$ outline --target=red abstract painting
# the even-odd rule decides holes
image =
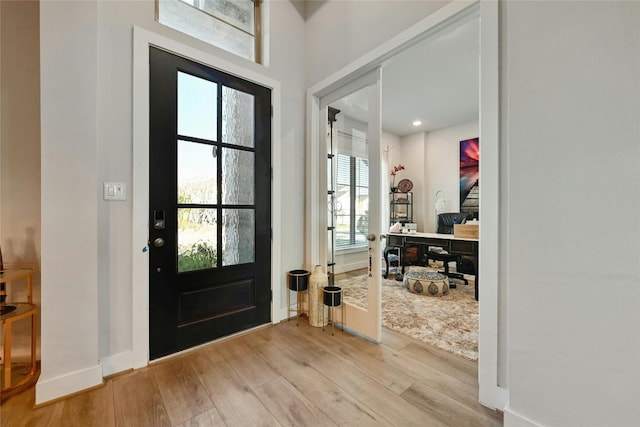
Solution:
[[[460,212],[472,213],[474,218],[479,218],[479,138],[474,138],[460,141]]]

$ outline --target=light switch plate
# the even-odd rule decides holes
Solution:
[[[124,183],[108,182],[104,182],[104,192],[103,196],[104,200],[126,200],[126,184]]]

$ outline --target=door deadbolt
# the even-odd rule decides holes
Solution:
[[[154,246],[159,248],[160,247],[164,246],[165,242],[163,238],[158,237],[158,238],[155,239],[153,243],[154,243]]]
[[[165,223],[165,211],[163,210],[154,210],[153,213],[153,225],[154,229],[159,230],[164,230],[166,226]]]

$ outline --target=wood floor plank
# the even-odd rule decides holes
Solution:
[[[228,342],[233,342],[233,340],[211,343],[208,345],[203,346],[194,351],[194,352],[206,355],[212,362],[224,361],[224,357],[220,354],[219,350],[225,346],[226,346]]]
[[[254,389],[276,378],[280,375],[259,356],[255,352],[246,342],[242,337],[231,346],[225,346],[225,351],[220,351],[220,353],[229,364],[249,387]]]
[[[311,331],[306,339],[314,341],[324,346],[327,351],[333,350],[334,354],[349,363],[355,368],[359,369],[367,375],[386,387],[398,394],[400,394],[408,388],[416,379],[409,375],[402,369],[385,363],[379,359],[363,351],[364,348],[368,347],[372,344],[360,338],[347,334],[344,335],[341,345],[336,346],[335,336],[328,335],[321,332]]]
[[[501,425],[497,420],[485,416],[471,410],[461,403],[458,402],[435,389],[421,382],[416,382],[406,391],[401,396],[414,404],[423,408],[436,418],[448,425],[453,425],[463,427],[493,427]]]
[[[277,328],[269,328],[268,330],[262,331],[262,335],[281,344],[291,352],[298,355],[308,361],[322,356],[327,353],[324,348],[316,343],[313,343],[309,346],[307,341],[299,339],[305,336],[311,326],[305,326],[302,322],[298,328],[293,324],[286,322],[281,324]]]
[[[216,352],[219,353],[222,358],[228,362],[229,361],[243,356],[249,354],[253,352],[250,346],[246,345],[245,336],[240,336],[234,339],[221,343],[215,347]]]
[[[191,361],[220,415],[228,426],[276,426],[281,425],[264,406],[248,385],[242,380],[226,361],[213,362],[204,355],[195,354]]]
[[[0,418],[2,427],[52,427],[62,425],[61,421],[65,403],[64,401],[60,401],[34,409],[33,408],[35,401],[35,387],[32,387],[2,403],[0,407]]]
[[[256,393],[263,403],[278,420],[284,426],[334,427],[337,425],[329,419],[327,415],[318,408],[308,399],[282,377],[279,377],[263,385],[256,390]]]
[[[431,362],[431,359],[427,357],[420,359],[407,355],[402,352],[398,352],[383,345],[368,350],[368,353],[380,357],[384,364],[403,370],[406,374],[418,380],[436,387],[444,393],[465,403],[469,406],[473,406],[478,400],[478,387],[469,383],[473,380],[466,377],[466,374],[463,374],[458,371],[454,371],[455,375],[448,372],[441,371],[437,363],[435,367]]]
[[[173,426],[179,424],[213,408],[211,400],[189,360],[194,357],[196,353],[187,353],[186,355],[171,359],[152,365],[151,369],[163,399],[165,408]]]
[[[216,408],[214,408],[178,425],[177,427],[212,427],[210,426],[222,427],[226,426],[226,424],[218,412]]]
[[[443,351],[432,346],[420,343],[411,343],[402,350],[402,353],[417,360],[422,360],[428,357],[430,365],[436,367],[443,372],[451,373],[452,375],[469,382],[472,386],[477,386],[477,363],[458,357],[451,357]]]
[[[383,327],[382,334],[382,342],[389,347],[396,350],[400,350],[404,348],[404,347],[410,343],[405,338],[399,334],[384,328]]]
[[[277,342],[272,342],[261,347],[258,351],[262,357],[279,371],[283,378],[321,410],[336,424],[348,426],[365,426],[390,425],[384,419],[361,403],[358,399],[346,392],[309,364],[306,359],[306,355],[301,355],[293,353]]]
[[[271,341],[271,337],[265,336],[265,332],[275,328],[265,328],[260,330],[259,330],[245,336],[245,340],[244,340],[248,347],[253,348],[258,347],[262,345]]]
[[[88,426],[105,427],[116,426],[115,419],[113,388],[113,383],[107,382],[104,386],[95,389],[88,392],[73,396],[65,401],[63,415],[61,421],[63,426],[74,427],[81,427]]]
[[[311,365],[317,369],[352,396],[354,396],[365,405],[375,411],[392,425],[397,426],[421,426],[428,425],[433,427],[446,425],[420,407],[413,405],[392,391],[378,383],[358,369],[349,364],[342,362],[336,356],[328,355],[311,362]]]
[[[171,426],[170,420],[164,405],[162,397],[157,385],[154,380],[150,368],[144,368],[125,375],[113,377],[114,403],[116,418],[116,425],[124,427],[150,427]]]
[[[501,414],[478,404],[477,364],[393,331],[383,330],[383,343],[375,344],[347,333],[338,332],[333,336],[309,325],[304,316],[297,327],[294,322],[284,322],[197,348],[155,364],[107,379],[103,388],[89,391],[34,409],[34,387],[8,398],[0,406],[1,427],[91,425],[94,418],[104,425],[129,426],[203,426],[320,425],[359,426],[398,425],[501,426],[503,421]]]

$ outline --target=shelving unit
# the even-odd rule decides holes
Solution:
[[[400,222],[402,224],[413,222],[413,192],[389,192],[390,214],[390,225]]]
[[[413,192],[389,192],[389,201],[390,207],[389,211],[390,219],[390,226],[398,222],[404,225],[404,224],[413,222]],[[389,242],[387,240],[387,245],[384,251],[384,257],[387,268],[382,277],[387,278],[389,270],[389,264],[395,262],[399,265],[401,264],[400,258],[401,260],[400,248],[392,246],[389,246]]]
[[[329,210],[328,213],[328,228],[327,226],[328,235],[327,271],[329,279],[329,285],[333,284],[335,272],[335,251],[336,215],[335,217],[336,201],[335,197],[336,191],[337,161],[333,137],[334,132],[333,123],[337,120],[336,115],[341,111],[332,107],[328,107],[328,136],[327,157],[328,189],[327,193]]]

